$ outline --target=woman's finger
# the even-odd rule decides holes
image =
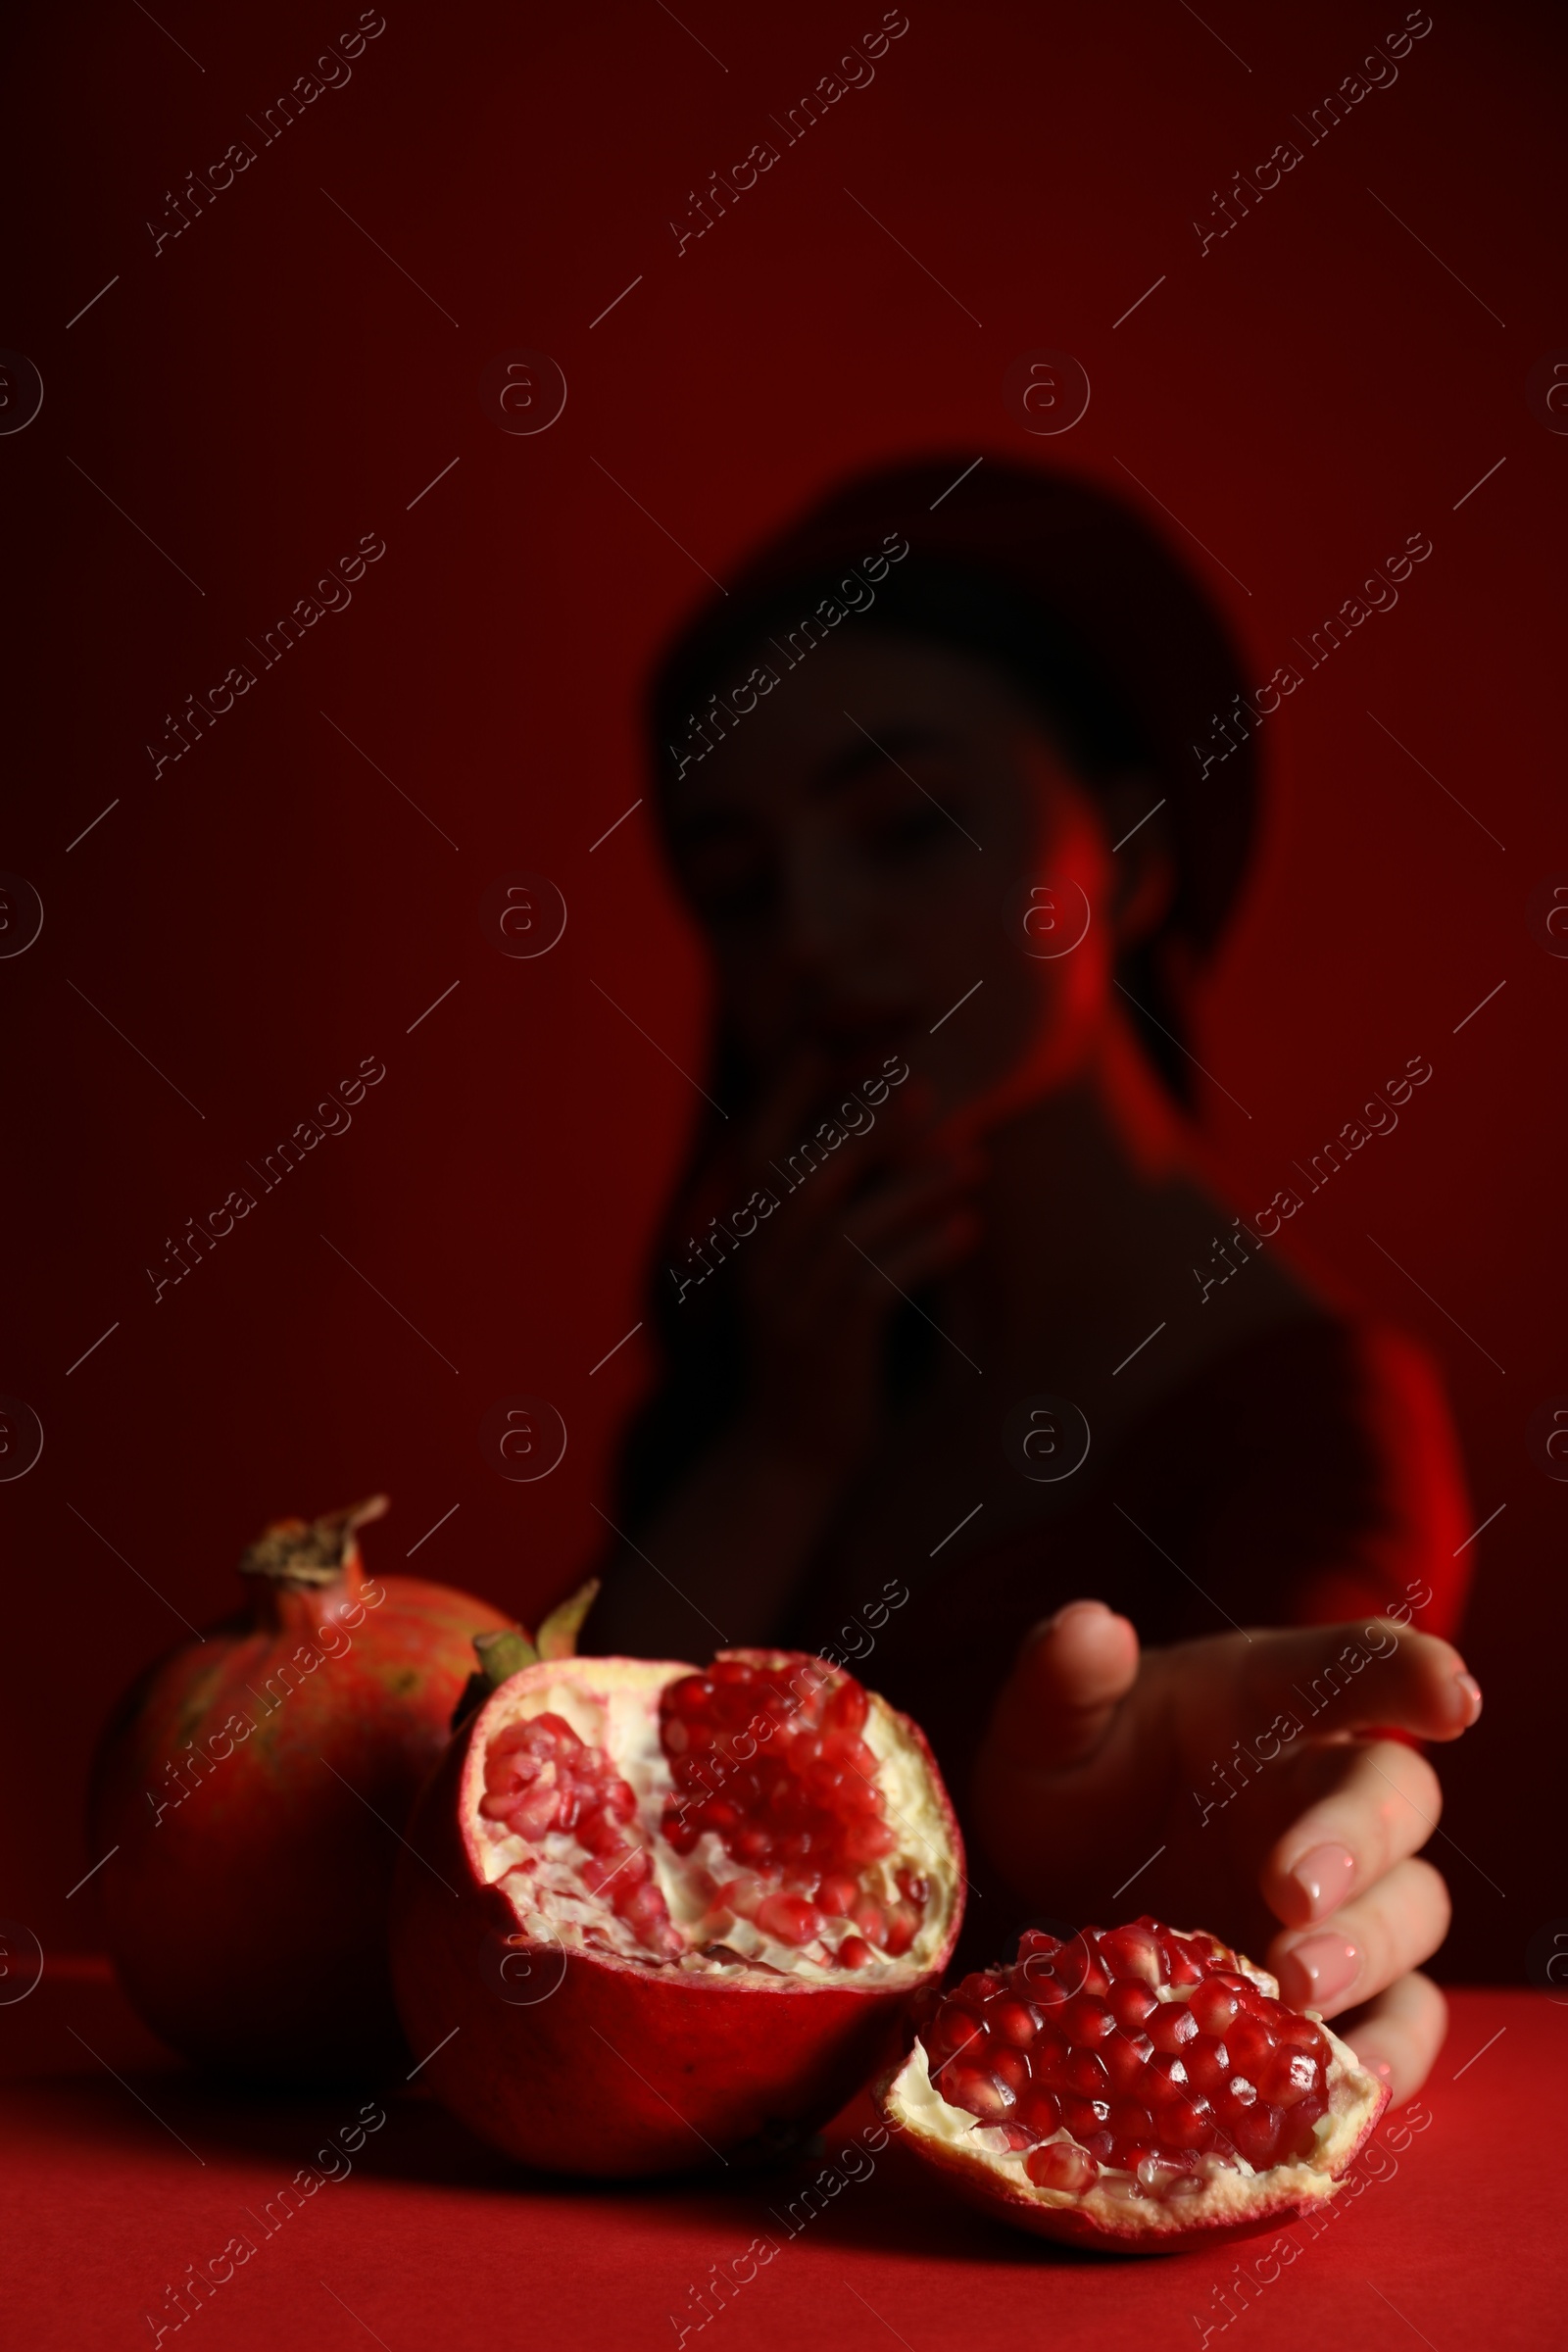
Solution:
[[[1442,1789],[1435,1770],[1420,1752],[1398,1740],[1321,1745],[1307,1750],[1280,1779],[1279,1798],[1299,1803],[1303,1783],[1319,1792],[1293,1816],[1263,1864],[1259,1882],[1266,1902],[1286,1927],[1300,1928],[1325,1919],[1405,1858],[1418,1852],[1436,1830],[1442,1809]]]
[[[951,1164],[926,1168],[879,1189],[870,1200],[850,1211],[833,1203],[825,1193],[813,1213],[785,1221],[755,1253],[741,1279],[756,1296],[773,1298],[795,1317],[834,1311],[863,1294],[906,1287],[910,1279],[927,1279],[923,1268],[934,1243],[939,1243],[933,1264],[952,1263],[955,1221],[962,1211],[965,1184]]]
[[[1297,2008],[1311,2008],[1331,2017],[1372,1998],[1430,1957],[1446,1936],[1452,1907],[1444,1880],[1428,1862],[1412,1858],[1400,1862],[1357,1897],[1340,1907],[1330,1919],[1303,1932],[1286,1931],[1272,1943],[1267,1964],[1279,1979],[1283,1997]]]
[[[1120,1703],[1137,1679],[1140,1652],[1137,1634],[1130,1622],[1095,1599],[1069,1602],[1031,1636],[996,1704],[989,1740],[994,1761],[1004,1769],[1039,1772],[1069,1768],[1086,1760],[1101,1744]]]
[[[867,1164],[902,1149],[906,1152],[930,1126],[937,1099],[929,1082],[914,1078],[879,1108],[845,1099],[835,1105],[827,1062],[816,1050],[808,1049],[791,1060],[751,1129],[746,1144],[760,1182],[780,1176],[804,1189],[841,1188]],[[839,1129],[842,1141],[832,1147],[821,1140],[817,1129],[830,1123]]]
[[[1353,2020],[1343,2021],[1337,2029],[1365,2068],[1386,2082],[1396,2104],[1411,2097],[1425,2082],[1447,2031],[1447,2005],[1439,1987],[1423,1974],[1414,1971],[1396,1980]]]
[[[1251,1630],[1240,1660],[1239,1701],[1255,1727],[1273,1729],[1283,1717],[1316,1737],[1396,1728],[1430,1740],[1454,1740],[1475,1722],[1481,1711],[1481,1690],[1451,1643],[1376,1617],[1324,1628]]]

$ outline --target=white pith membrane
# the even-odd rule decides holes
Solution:
[[[775,1981],[781,1975],[816,1984],[878,1990],[914,1982],[938,1964],[950,1937],[958,1887],[946,1811],[930,1766],[892,1709],[872,1692],[860,1738],[875,1757],[875,1779],[896,1842],[891,1852],[849,1873],[875,1901],[890,1906],[901,1901],[900,1871],[924,1879],[927,1890],[913,1941],[899,1958],[876,1949],[859,1967],[837,1964],[832,1954],[857,1929],[850,1918],[828,1918],[821,1936],[801,1947],[762,1933],[753,1920],[714,1906],[715,1889],[744,1875],[782,1886],[782,1874],[735,1861],[710,1830],[683,1856],[662,1835],[662,1811],[675,1784],[661,1739],[659,1698],[665,1686],[700,1670],[667,1662],[570,1658],[532,1665],[512,1678],[487,1702],[470,1740],[460,1800],[466,1840],[484,1883],[500,1885],[515,1915],[520,1936],[682,1975]],[[547,1713],[563,1719],[587,1746],[604,1750],[638,1801],[625,1835],[643,1847],[682,1949],[668,1960],[656,1955],[602,1895],[589,1892],[582,1874],[592,1857],[572,1833],[551,1830],[538,1839],[524,1838],[482,1813],[486,1762],[499,1737],[513,1727]]]
[[[1018,2198],[1039,2207],[1076,2213],[1121,2236],[1131,2229],[1153,2235],[1241,2221],[1259,2210],[1328,2198],[1335,2193],[1344,2167],[1383,2103],[1383,2087],[1313,2010],[1300,2012],[1318,2026],[1329,2047],[1328,2109],[1313,2128],[1314,2146],[1306,2156],[1258,2170],[1238,2153],[1205,2152],[1196,2173],[1180,2175],[1159,2190],[1143,2187],[1133,2173],[1102,2164],[1097,2180],[1083,2192],[1043,2187],[1030,2179],[1024,2163],[1035,2148],[1009,2148],[1004,2128],[980,2125],[969,2111],[949,2103],[932,2078],[926,2049],[919,2039],[881,2096],[889,2118],[974,2180],[1002,2183]],[[1241,1955],[1232,1955],[1233,1967],[1271,1998],[1279,1998],[1278,1980]],[[1151,1985],[1160,2002],[1189,2001],[1199,1986]],[[1064,2126],[1035,2143],[1080,2145]]]

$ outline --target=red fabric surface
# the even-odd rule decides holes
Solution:
[[[267,2235],[254,2218],[358,2111],[358,2097],[244,2102],[210,2091],[145,2041],[103,1978],[82,1970],[0,2010],[0,2068],[15,2079],[0,2097],[6,2340],[32,2352],[153,2343],[147,2312],[171,2318],[164,2289],[244,2231],[257,2249],[201,2306],[203,2349],[383,2344],[388,2352],[490,2344],[536,2352],[666,2345],[755,2347],[761,2352],[903,2343],[912,2352],[1013,2346],[1107,2347],[1247,2343],[1279,2352],[1307,2347],[1544,2347],[1563,2341],[1564,2230],[1551,2185],[1548,2133],[1516,2165],[1503,2152],[1512,2118],[1568,2100],[1568,2004],[1524,1991],[1458,1991],[1447,2044],[1422,2096],[1384,2119],[1364,2185],[1316,2235],[1303,2224],[1218,2251],[1136,2261],[1078,2256],[1006,2231],[952,2202],[891,2145],[791,2237],[786,2210],[806,2182],[855,2145],[869,2113],[854,2107],[824,2136],[823,2155],[790,2173],[645,2187],[581,2187],[514,2174],[416,2092],[385,2096],[386,2121],[338,2179]],[[691,2292],[762,2235],[778,2249],[701,2329]]]

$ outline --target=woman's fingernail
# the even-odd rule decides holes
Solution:
[[[1478,1720],[1483,1708],[1483,1694],[1479,1682],[1467,1671],[1461,1670],[1452,1678],[1460,1695],[1461,1722],[1464,1728],[1468,1728]]]
[[[1353,2045],[1355,2057],[1362,2068],[1386,2084],[1391,2084],[1394,2072],[1394,2062],[1373,2043],[1362,2044],[1358,2039]]]
[[[1357,1946],[1341,1936],[1327,1934],[1310,1936],[1291,1949],[1282,1966],[1298,1978],[1301,1988],[1289,1996],[1297,2007],[1326,2009],[1352,1985],[1358,1974],[1362,1960]]]
[[[1308,1917],[1315,1920],[1327,1916],[1348,1895],[1356,1867],[1354,1856],[1341,1843],[1327,1842],[1312,1849],[1298,1861],[1290,1875],[1305,1895],[1310,1907]]]

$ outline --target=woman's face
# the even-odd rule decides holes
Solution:
[[[669,827],[674,867],[714,957],[722,1022],[761,1080],[803,1046],[822,1052],[837,1082],[852,1084],[897,1053],[933,1085],[940,1109],[1056,1086],[1080,1068],[1109,1010],[1122,884],[1102,802],[1074,775],[1031,705],[985,661],[928,642],[846,621],[843,636],[816,645],[670,792]],[[1131,824],[1155,797],[1135,784]]]

